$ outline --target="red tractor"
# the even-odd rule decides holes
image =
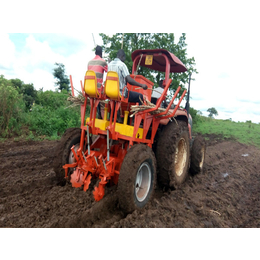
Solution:
[[[203,139],[199,137],[192,141],[191,129],[192,119],[186,109],[181,109],[180,105],[186,93],[186,89],[175,105],[174,102],[181,88],[178,88],[169,103],[166,99],[167,92],[172,81],[169,77],[170,73],[179,73],[188,71],[184,65],[174,54],[162,49],[154,50],[137,50],[132,53],[133,67],[131,77],[137,81],[148,86],[147,91],[128,84],[124,87],[131,91],[141,92],[144,97],[144,106],[128,103],[128,96],[121,96],[119,89],[119,80],[116,72],[108,72],[105,85],[98,89],[96,76],[93,71],[87,71],[85,76],[84,87],[81,83],[82,92],[86,102],[81,107],[81,128],[68,129],[62,137],[56,149],[54,164],[54,168],[57,178],[61,181],[69,180],[74,188],[83,187],[83,191],[87,191],[92,180],[96,179],[96,184],[93,193],[95,200],[99,201],[105,196],[105,186],[117,185],[119,205],[122,210],[127,213],[144,208],[152,196],[157,182],[161,187],[170,188],[178,188],[185,180],[190,171],[193,175],[202,171],[205,154],[205,144]],[[163,91],[160,97],[151,102],[154,83],[140,75],[136,75],[139,65],[156,71],[165,72],[165,78],[163,82]],[[97,108],[100,103],[104,104],[103,119],[96,118]],[[90,103],[90,116],[85,118],[87,103],[88,99]],[[123,124],[117,121],[118,110],[123,118]],[[162,103],[167,104],[163,110]]]

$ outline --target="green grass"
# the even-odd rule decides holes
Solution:
[[[224,138],[234,138],[241,143],[249,144],[254,145],[260,148],[260,124],[256,124],[249,121],[245,123],[241,122],[235,122],[228,120],[218,120],[205,117],[199,116],[193,126],[193,130],[195,133],[208,134],[215,134],[220,135]]]

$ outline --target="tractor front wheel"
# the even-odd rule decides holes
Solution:
[[[65,176],[65,171],[62,166],[66,164],[71,164],[75,162],[77,160],[75,160],[73,152],[72,153],[71,148],[74,144],[75,148],[74,149],[76,153],[79,147],[80,147],[81,129],[79,128],[71,128],[66,130],[61,139],[56,147],[54,154],[53,167],[54,170],[56,174],[56,178],[60,185],[65,185],[66,181],[64,178]],[[70,168],[69,170],[69,175],[70,173]]]
[[[135,210],[139,210],[145,207],[152,196],[155,188],[156,180],[156,160],[153,152],[151,148],[146,145],[142,144],[136,144],[128,151],[125,157],[120,170],[118,185],[119,207],[127,214],[132,212]]]

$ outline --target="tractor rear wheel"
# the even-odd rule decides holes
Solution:
[[[53,167],[54,170],[56,174],[56,178],[60,185],[64,185],[66,184],[66,180],[64,179],[65,175],[65,171],[62,166],[66,164],[71,164],[75,162],[77,160],[75,160],[73,152],[72,153],[71,148],[74,144],[75,148],[74,149],[76,153],[80,145],[81,132],[81,128],[71,128],[66,130],[61,139],[56,147],[54,154]],[[70,174],[70,168],[68,174]]]
[[[125,157],[120,170],[118,185],[119,206],[126,214],[131,213],[135,210],[139,210],[145,207],[152,196],[155,188],[156,182],[156,160],[153,152],[151,148],[146,145],[142,144],[136,144],[128,151]]]
[[[192,175],[195,175],[200,173],[203,171],[204,161],[205,161],[206,145],[204,138],[201,136],[197,136],[194,140],[192,147],[191,154],[191,162],[190,171]]]
[[[158,181],[163,187],[168,188],[179,188],[186,179],[188,175],[189,164],[190,160],[189,135],[187,124],[183,121],[178,121],[178,125],[174,122],[170,123],[166,126],[164,128],[158,139],[157,144],[156,155],[159,173],[158,174]]]

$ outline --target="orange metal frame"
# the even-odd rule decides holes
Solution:
[[[132,137],[126,136],[119,132],[115,131],[117,112],[122,104],[124,108],[129,99],[122,96],[121,100],[110,100],[109,105],[111,111],[109,125],[105,131],[100,129],[95,126],[97,107],[100,101],[108,98],[103,93],[101,96],[93,98],[87,96],[81,83],[82,92],[86,99],[84,103],[81,107],[81,137],[79,150],[75,151],[73,146],[71,149],[77,162],[71,164],[67,164],[62,167],[65,169],[65,178],[68,178],[68,168],[75,168],[70,180],[73,187],[83,187],[83,191],[87,191],[92,178],[100,178],[98,186],[94,189],[93,194],[96,201],[101,200],[105,193],[105,187],[108,183],[113,184],[117,184],[121,166],[128,149],[136,143],[143,143],[152,148],[153,142],[161,120],[172,118],[178,109],[186,93],[184,92],[174,110],[168,115],[170,108],[177,96],[181,88],[179,87],[165,111],[159,114],[150,115],[151,113],[159,108],[168,90],[172,80],[168,79],[162,95],[158,100],[155,107],[145,111],[136,114],[134,120],[134,129]],[[151,100],[151,90],[136,89],[134,86],[127,85],[128,89],[140,92]],[[87,104],[87,97],[90,101],[90,120],[85,124],[85,116]],[[143,81],[151,87],[154,84],[142,76],[137,76],[136,80],[143,84]],[[143,120],[143,135],[142,139],[136,137],[139,127]],[[170,64],[165,54],[166,64],[166,77],[169,77],[169,68]],[[90,135],[94,135],[98,136],[94,142],[90,144]],[[150,128],[152,129],[150,138],[146,138]],[[110,139],[118,141],[110,145]],[[87,143],[87,149],[83,146]],[[72,86],[73,88],[72,80],[70,77]],[[113,115],[115,115],[113,120]]]

